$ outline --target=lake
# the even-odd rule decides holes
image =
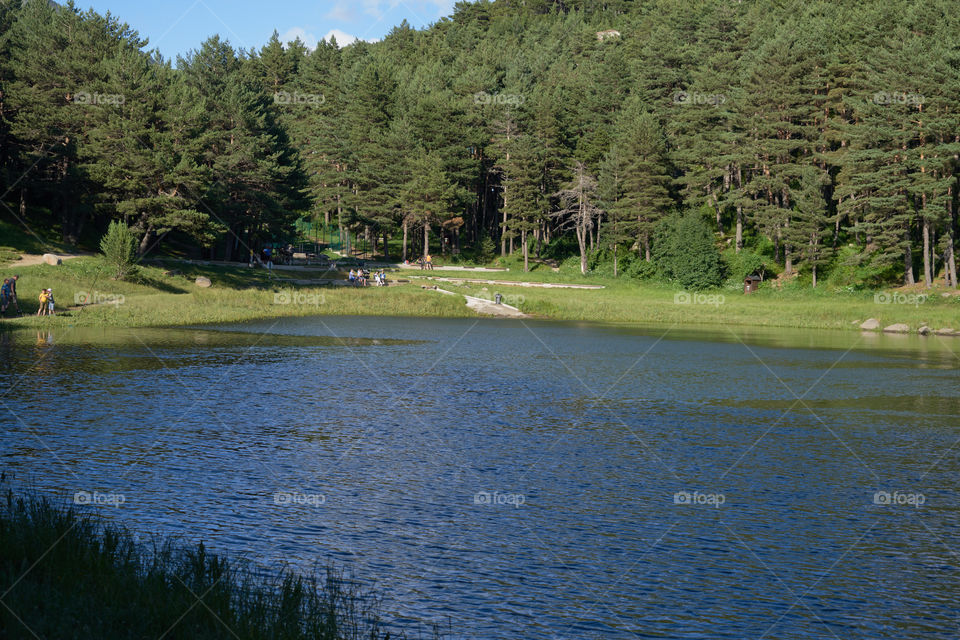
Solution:
[[[959,339],[850,333],[605,326],[502,320],[323,317],[267,321],[212,330],[82,330],[0,333],[0,464],[8,484],[83,502],[141,535],[170,534],[245,556],[267,569],[340,566],[380,593],[387,621],[409,630],[439,622],[459,639],[707,638],[953,638],[960,634],[960,513],[957,498],[960,445]]]

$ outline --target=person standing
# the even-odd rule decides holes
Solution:
[[[14,275],[13,277],[5,279],[0,287],[0,315],[5,315],[7,309],[12,303],[15,307],[19,315],[22,315],[17,298],[16,285],[20,275]]]
[[[48,308],[48,298],[47,289],[42,289],[38,299],[39,301],[39,306],[37,314],[39,316],[47,314]]]

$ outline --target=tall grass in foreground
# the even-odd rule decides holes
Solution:
[[[46,499],[22,498],[9,491],[0,502],[0,630],[1,638],[145,639],[280,639],[373,640],[390,638],[378,621],[378,600],[329,568],[322,577],[300,578],[287,570],[270,576],[255,570],[249,564],[208,553],[203,546],[181,547],[160,539],[147,546],[139,545],[127,531],[77,511],[75,507],[54,505]]]

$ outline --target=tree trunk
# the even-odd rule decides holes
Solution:
[[[429,222],[425,220],[424,222],[423,245],[423,257],[426,258],[429,253],[429,237],[430,227]]]
[[[736,229],[735,250],[737,254],[743,249],[743,211],[741,205],[737,205]]]
[[[618,263],[617,246],[615,243],[613,246],[613,274],[615,278],[618,276]]]
[[[953,288],[957,288],[957,275],[955,259],[955,244],[954,240],[955,236],[956,222],[952,204],[950,206],[951,211],[947,223],[948,232],[947,233],[945,261],[945,269],[950,281],[949,286]]]
[[[524,272],[529,272],[528,259],[528,232],[524,229],[521,233],[522,237],[522,248],[524,264]]]
[[[140,243],[138,249],[138,256],[142,257],[147,252],[150,247],[151,242],[154,236],[154,230],[152,226],[148,226]]]
[[[926,288],[931,288],[932,284],[931,262],[930,258],[931,254],[930,227],[929,219],[924,215],[922,224],[923,254],[924,283]]]
[[[504,205],[502,214],[501,235],[501,257],[505,257],[507,254],[507,188],[504,186],[503,195]]]
[[[406,217],[404,217],[402,225],[402,261],[405,262],[407,261],[408,244],[408,221]]]
[[[908,237],[908,241],[905,248],[904,255],[905,277],[904,275],[906,285],[911,285],[915,284],[912,261],[912,252],[909,240],[909,234]]]
[[[585,234],[586,236],[586,230],[582,224],[578,224],[576,232],[580,253],[580,262],[581,274],[585,274],[587,270],[587,251]]]
[[[812,287],[816,289],[817,283],[817,265],[814,263],[812,266]]]

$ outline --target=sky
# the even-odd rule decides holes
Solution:
[[[168,0],[159,2],[144,0],[76,0],[76,6],[83,10],[91,8],[101,14],[109,12],[149,39],[148,49],[158,48],[165,58],[175,61],[177,56],[197,48],[208,37],[218,34],[238,49],[259,48],[266,44],[275,29],[284,43],[298,37],[312,48],[319,41],[334,35],[342,47],[356,39],[379,40],[404,19],[414,28],[422,28],[453,12],[454,0]]]

